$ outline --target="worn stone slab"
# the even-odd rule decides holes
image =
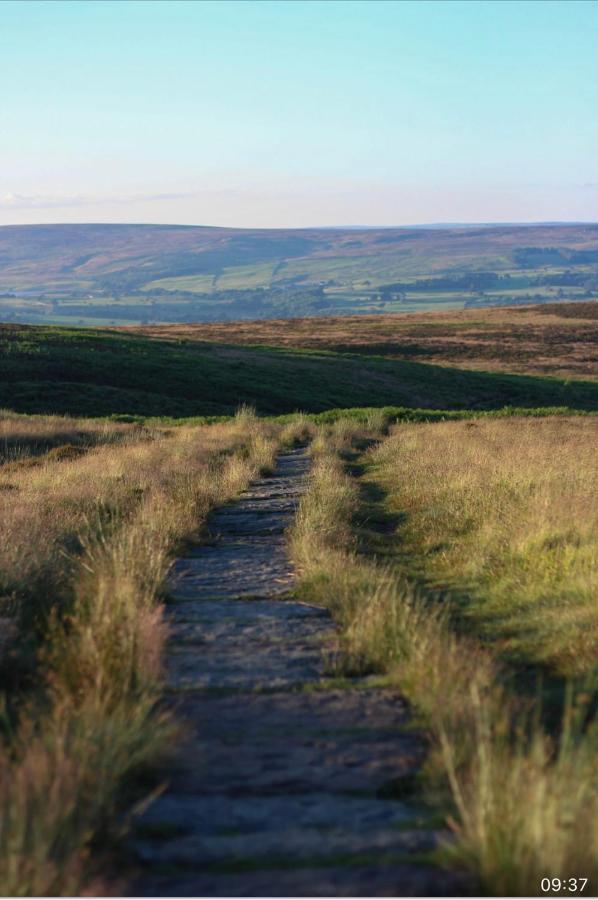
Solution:
[[[289,590],[293,582],[293,571],[283,549],[283,543],[271,545],[264,538],[251,541],[239,540],[205,546],[203,550],[175,563],[170,576],[170,594],[174,600],[213,598],[231,598],[247,596],[272,596]]]
[[[211,526],[224,522],[233,522],[242,514],[268,515],[282,513],[286,516],[292,517],[296,511],[300,494],[282,495],[277,497],[267,494],[260,496],[251,493],[242,498],[233,506],[223,508],[211,517]]]
[[[397,756],[410,744],[421,748],[421,737],[411,728],[408,707],[392,690],[370,687],[358,689],[332,688],[314,681],[307,689],[268,696],[261,694],[242,696],[234,694],[216,698],[201,691],[181,698],[180,711],[189,723],[198,723],[197,738],[209,741],[219,738],[231,744],[238,740],[248,747],[252,740],[263,737],[272,740],[278,738],[291,745],[316,736],[343,738],[377,739],[380,735],[394,741]],[[370,790],[375,790],[378,785],[372,784]]]
[[[283,622],[293,620],[318,619],[328,623],[330,628],[335,632],[328,611],[322,607],[298,601],[286,601],[282,603],[278,600],[260,599],[254,605],[250,600],[233,598],[221,599],[206,599],[198,603],[192,600],[178,602],[169,608],[169,620],[172,627],[178,623],[189,623],[215,625],[220,622],[253,623],[257,619],[268,618]]]
[[[296,866],[317,864],[317,860],[349,855],[396,854],[399,849],[404,853],[426,851],[436,846],[439,837],[434,832],[414,827],[417,811],[397,802],[357,796],[332,795],[325,793],[263,796],[258,804],[254,797],[233,797],[225,807],[218,797],[208,796],[199,797],[171,792],[156,802],[144,822],[144,828],[135,846],[140,859],[188,868],[200,857],[206,865],[247,860],[262,861],[266,868],[276,859]]]
[[[254,484],[249,492],[240,496],[257,500],[264,499],[267,501],[287,498],[291,498],[296,501],[299,499],[303,491],[303,486],[301,482],[290,481],[288,477],[270,477]],[[217,515],[224,509],[230,508],[228,506],[224,506],[214,514]],[[305,477],[305,473],[301,473],[301,477]],[[230,504],[231,508],[235,504]]]
[[[170,792],[158,798],[145,816],[143,834],[145,840],[158,839],[162,833],[170,834],[169,840],[174,843],[180,834],[193,834],[199,837],[222,839],[235,838],[244,833],[264,836],[270,832],[278,838],[289,830],[307,829],[313,834],[373,831],[405,828],[414,818],[415,811],[405,804],[366,796],[318,793],[264,795],[258,804],[253,795],[232,796],[225,806],[216,795],[206,794],[202,796]]]
[[[140,861],[188,868],[194,866],[200,858],[205,866],[230,863],[232,868],[236,861],[251,860],[254,866],[270,869],[274,860],[284,860],[286,866],[317,865],[332,858],[363,855],[379,857],[428,851],[438,845],[433,832],[420,829],[409,830],[387,829],[348,830],[339,826],[320,831],[304,824],[292,828],[288,825],[277,830],[271,828],[255,834],[245,829],[238,835],[209,836],[195,833],[180,834],[170,840],[137,840],[136,849]]]
[[[178,641],[167,662],[166,679],[167,687],[172,690],[180,689],[235,688],[246,691],[289,687],[322,677],[324,668],[322,628],[319,619],[309,621],[298,619],[281,621],[264,615],[254,622],[221,621],[212,627],[206,625],[180,624],[173,629],[173,637]],[[289,646],[289,636],[293,630],[293,624],[299,624],[300,637]],[[250,655],[247,651],[248,643],[252,647]],[[333,637],[331,625],[327,631]]]
[[[179,758],[179,769],[172,772],[171,783],[173,790],[183,790],[190,793],[239,795],[250,794],[257,796],[273,793],[312,793],[320,791],[325,794],[353,792],[384,794],[386,786],[415,773],[422,759],[421,748],[413,737],[394,735],[320,735],[308,732],[304,737],[263,735],[249,740],[242,735],[236,740],[220,738],[200,743],[201,755],[194,751],[193,759]]]
[[[209,527],[210,533],[215,536],[225,537],[229,535],[269,535],[282,534],[290,523],[292,515],[279,511],[270,511],[266,509],[258,513],[254,510],[245,511],[241,508],[233,513],[223,514],[211,521]]]
[[[197,690],[211,688],[235,688],[242,691],[273,690],[288,688],[321,678],[336,647],[336,633],[327,611],[317,607],[291,602],[233,600],[229,601],[205,601],[201,604],[181,603],[176,605],[171,621],[171,652],[167,661],[166,684],[170,690]]]

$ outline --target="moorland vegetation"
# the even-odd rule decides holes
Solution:
[[[107,416],[168,417],[173,418],[232,415],[241,403],[251,403],[262,416],[302,411],[316,413],[338,408],[395,406],[437,410],[498,410],[507,406],[526,408],[559,407],[582,411],[598,410],[598,384],[591,381],[472,370],[395,358],[378,353],[374,343],[370,354],[314,349],[240,346],[180,338],[176,331],[159,339],[126,332],[0,325],[0,405],[20,412]]]
[[[403,315],[374,315],[320,317],[212,324],[144,326],[132,332],[169,340],[220,343],[346,353],[425,362],[458,368],[519,374],[552,376],[564,379],[596,379],[598,370],[598,302],[576,302],[544,305]]]

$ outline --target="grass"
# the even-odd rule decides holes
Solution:
[[[266,263],[247,266],[224,268],[215,281],[215,285],[218,290],[237,289],[246,289],[252,287],[269,287],[272,280],[272,274],[275,264],[273,263]]]
[[[373,356],[295,350],[241,347],[184,341],[153,339],[137,335],[93,330],[11,326],[0,329],[0,404],[20,412],[107,416],[114,414],[180,417],[233,414],[240,403],[252,404],[262,415],[277,415],[301,410],[314,413],[342,407],[392,406],[454,410],[498,410],[505,406],[529,408],[560,406],[582,411],[598,410],[598,385],[591,382],[479,372]]]
[[[277,438],[274,427],[259,423],[250,410],[243,410],[233,422],[208,428],[184,428],[140,440],[136,428],[120,444],[96,447],[73,460],[47,459],[37,468],[0,474],[2,549],[0,557],[5,634],[12,638],[3,649],[9,676],[25,647],[29,652],[29,681],[13,685],[7,699],[4,736],[0,749],[0,893],[21,896],[82,893],[98,865],[90,851],[97,835],[114,829],[114,814],[132,777],[159,758],[173,736],[174,723],[159,711],[161,653],[166,634],[160,602],[172,557],[181,541],[196,534],[210,507],[231,497],[257,472],[271,465]],[[294,439],[291,426],[285,439]]]
[[[65,416],[24,416],[0,408],[0,464],[12,464],[13,470],[21,465],[36,465],[43,454],[52,453],[54,459],[73,457],[95,446],[119,443],[129,439],[133,433],[141,439],[148,432],[140,426],[133,428],[125,423],[107,422],[90,419],[75,419]]]
[[[368,442],[381,433],[381,422],[371,422],[368,429],[352,421],[323,427],[313,443],[315,462],[309,490],[302,501],[291,537],[292,553],[302,572],[302,596],[330,607],[341,628],[343,654],[337,663],[341,673],[380,673],[409,699],[429,731],[432,749],[424,772],[433,802],[444,805],[455,840],[444,851],[443,862],[469,870],[483,895],[540,895],[542,877],[587,877],[589,894],[598,876],[598,787],[595,763],[598,740],[596,724],[588,724],[589,697],[570,690],[559,731],[550,733],[542,723],[539,709],[511,693],[510,680],[492,644],[454,628],[449,604],[438,602],[439,594],[416,580],[391,558],[362,553],[373,541],[364,537],[373,527],[374,506],[364,507],[359,483],[346,472],[343,459],[357,443],[363,453]],[[459,426],[449,425],[401,426],[369,456],[389,480],[388,456],[403,431],[425,434],[428,441],[404,456],[423,466],[418,487],[442,492],[448,477],[436,482],[422,472],[431,457],[442,467],[444,460],[430,433]],[[408,471],[392,468],[392,479],[398,490],[411,491]],[[514,438],[522,424],[513,420],[499,423]],[[391,547],[396,540],[391,529],[378,542]],[[389,526],[384,510],[379,510],[380,525]],[[448,521],[439,504],[439,519]],[[477,484],[478,494],[485,483],[481,478]]]
[[[598,611],[595,600],[598,583],[598,482],[595,460],[598,426],[594,418],[566,418],[530,419],[518,418],[401,426],[372,454],[373,476],[388,493],[388,509],[405,517],[399,533],[401,555],[414,570],[430,582],[461,597],[461,612],[471,627],[511,659],[526,664],[541,664],[564,676],[598,675]]]

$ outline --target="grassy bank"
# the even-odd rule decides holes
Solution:
[[[341,627],[344,652],[339,664],[347,672],[378,672],[410,699],[431,737],[431,749],[424,776],[434,802],[444,807],[455,838],[444,859],[469,871],[483,894],[540,894],[542,877],[589,878],[585,892],[590,894],[598,876],[595,861],[598,856],[598,788],[595,765],[598,736],[595,727],[587,727],[588,696],[579,694],[566,705],[562,729],[558,735],[548,733],[540,720],[539,710],[511,694],[509,674],[500,661],[502,646],[454,628],[449,604],[438,602],[441,596],[404,565],[407,547],[401,546],[402,528],[394,536],[385,510],[365,502],[358,482],[346,473],[343,459],[357,443],[364,450],[368,434],[351,423],[337,423],[324,430],[313,443],[316,460],[310,489],[301,505],[291,540],[294,557],[303,572],[302,596],[330,607]],[[404,429],[440,430],[444,425],[402,426],[365,459],[381,467],[370,474],[375,480],[381,470],[388,483],[390,456]],[[432,454],[442,467],[442,451],[435,452],[431,435],[407,457],[423,467]],[[418,485],[442,492],[448,479],[422,473]],[[411,491],[409,471],[392,469],[396,490]],[[379,514],[382,535],[369,535]],[[441,509],[430,505],[429,514],[442,520]],[[513,438],[520,423],[508,422]],[[582,550],[577,563],[583,572],[585,556]],[[479,477],[477,492],[483,494],[484,477]],[[588,657],[583,668],[586,675],[591,670]],[[373,547],[385,552],[372,555]]]
[[[595,449],[598,442],[598,422],[592,418],[511,419],[401,426],[371,455],[371,476],[387,493],[387,509],[403,519],[398,535],[402,563],[434,587],[450,591],[468,625],[511,661],[546,665],[553,672],[567,676],[598,675],[598,611],[595,600],[598,583],[598,481]]]
[[[508,405],[525,408],[562,407],[583,411],[598,411],[598,383],[464,370],[373,355],[229,345],[160,339],[108,331],[25,326],[1,326],[0,331],[0,405],[19,412],[106,416],[115,414],[175,417],[232,415],[241,403],[253,404],[261,415],[277,415],[301,410],[316,413],[338,408],[398,406],[413,409],[450,410],[496,410]]]
[[[164,751],[174,724],[158,712],[161,653],[166,634],[160,603],[165,577],[179,542],[196,534],[210,507],[231,497],[259,471],[271,464],[276,444],[275,431],[245,412],[226,425],[141,435],[134,428],[116,444],[94,447],[73,459],[57,459],[46,453],[35,467],[0,466],[1,542],[0,564],[6,696],[3,740],[0,749],[0,893],[23,896],[82,893],[96,867],[92,842],[102,830],[109,832],[113,813],[122,801],[123,786]],[[22,678],[14,681],[18,662]]]

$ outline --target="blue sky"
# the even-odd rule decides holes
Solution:
[[[171,222],[262,227],[488,221],[598,220],[598,4],[597,0],[418,2],[254,0],[203,2],[159,2],[95,0],[0,2],[0,224],[61,221]]]

